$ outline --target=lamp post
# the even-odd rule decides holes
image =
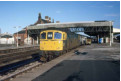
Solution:
[[[17,49],[18,47],[18,28],[22,27],[20,26],[15,26],[17,27],[13,27],[17,29],[17,38],[16,36],[17,40]]]
[[[0,39],[1,37],[1,27],[0,29]]]
[[[26,27],[27,33],[27,43],[29,46],[29,33],[28,26]]]

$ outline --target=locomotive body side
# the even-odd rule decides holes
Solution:
[[[81,45],[80,42],[80,36],[74,33],[68,33],[70,34],[66,34],[68,35],[67,40],[67,46],[68,48],[67,49],[69,50],[77,47]]]

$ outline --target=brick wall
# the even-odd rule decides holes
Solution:
[[[18,34],[18,44],[20,45],[24,45],[24,41],[27,37],[27,33],[22,33],[24,34]],[[17,34],[14,34],[14,38],[16,43],[17,43]]]

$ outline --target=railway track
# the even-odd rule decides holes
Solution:
[[[17,64],[16,66],[11,67],[4,70],[0,71],[0,73],[3,73],[0,78],[0,81],[9,81],[13,78],[14,78],[18,75],[23,74],[21,73],[27,72],[33,69],[34,68],[38,67],[38,66],[43,64],[43,62],[41,62],[39,58],[37,58],[32,61],[34,62],[30,61],[28,62],[24,61],[27,63],[23,63],[23,61],[21,64]],[[56,58],[56,57],[50,60],[50,61]],[[45,63],[45,62],[44,61],[44,63]],[[27,65],[26,66],[26,64],[27,64]],[[14,72],[13,73],[13,71],[14,71]],[[5,74],[5,72],[6,72],[6,73]]]
[[[24,65],[26,66],[20,67],[21,68],[14,71],[14,72],[11,73],[10,71],[8,72],[9,74],[6,75],[1,77],[0,77],[0,81],[9,81],[12,80],[13,78],[16,78],[16,76],[21,75],[22,73],[25,73],[32,70],[35,68],[41,65],[46,62],[41,62],[39,58],[36,58],[36,60],[34,59],[35,61],[33,63],[29,62],[31,64],[25,65],[27,63],[23,64]],[[14,70],[14,67],[16,68],[22,65],[22,64],[20,65],[15,66],[12,68],[11,69],[13,69],[12,71]],[[50,61],[58,57],[56,57],[48,61]],[[38,60],[36,61],[36,60]],[[10,72],[10,73],[9,72]]]
[[[13,71],[16,67],[16,69],[27,64],[34,62],[38,60],[39,60],[39,58],[33,59],[32,57],[31,59],[27,59],[19,62],[7,65],[0,68],[0,76],[1,76],[5,75],[11,71]]]
[[[14,76],[18,76],[17,75],[29,70],[30,69],[35,67],[39,65],[40,64],[42,63],[37,60],[40,60],[39,53],[39,46],[34,46],[36,47],[28,47],[22,48],[10,49],[0,50],[0,81],[9,81],[10,79],[11,78],[16,77]]]
[[[11,79],[16,77],[18,75],[22,74],[24,72],[31,70],[31,69],[36,67],[42,64],[41,62],[37,61],[36,60],[38,59],[34,60],[36,59],[31,60],[33,59],[29,60],[27,62],[27,59],[24,63],[23,61],[19,64],[17,64],[12,67],[10,67],[0,71],[1,75],[0,77],[0,81],[7,81],[11,80]]]
[[[28,62],[29,64],[26,65],[26,63],[23,63],[19,65],[10,68],[7,68],[10,69],[10,71],[6,72],[10,74],[6,74],[5,76],[2,76],[0,77],[0,81],[8,81],[11,80],[12,78],[15,78],[17,75],[19,75],[25,72],[32,70],[33,68],[38,67],[39,65],[42,65],[44,63],[40,61],[34,61],[33,63],[32,62]],[[40,60],[39,58],[36,58],[36,55],[35,52],[32,49],[31,52],[30,51],[27,51],[24,53],[22,52],[20,53],[20,55],[19,54],[18,55],[13,56],[13,58],[16,58],[17,59],[16,57],[21,57],[22,58],[26,56],[30,56],[30,55],[35,54],[35,55],[33,55],[33,58],[35,56],[35,59],[34,60],[37,60],[38,59]],[[51,60],[48,61],[54,60],[53,59],[57,58],[57,57],[53,57]],[[21,69],[16,69],[17,68],[20,67]],[[15,71],[11,73],[11,71]],[[6,71],[7,69],[6,70],[3,70],[3,71]],[[65,53],[63,53],[64,55]],[[7,59],[8,57],[6,57]],[[35,51],[38,52],[38,51]],[[21,68],[22,65],[22,68]],[[2,71],[1,72],[2,73]],[[23,53],[23,54],[22,53]],[[31,54],[30,53],[31,53]],[[25,54],[26,54],[26,55]],[[19,58],[20,59],[20,58]],[[9,59],[10,60],[10,59]],[[32,64],[31,64],[32,63]],[[25,66],[24,65],[25,65]],[[15,70],[14,69],[15,69]],[[10,73],[9,73],[10,72]]]
[[[20,48],[20,49],[18,48],[18,49],[14,49],[14,52],[13,49],[10,50],[9,48],[8,50],[5,51],[5,50],[4,51],[3,50],[2,51],[0,50],[0,67],[5,66],[5,65],[11,64],[11,63],[17,62],[22,60],[24,60],[29,58],[33,58],[37,53],[39,53],[39,47],[28,47],[28,48]],[[17,50],[15,51],[15,50]],[[9,51],[8,50],[9,50]],[[11,50],[12,50],[12,51]],[[6,51],[7,51],[7,52]],[[5,53],[6,52],[6,53]]]
[[[35,45],[37,46],[31,46],[19,47],[18,48],[14,47],[6,49],[4,48],[5,49],[0,49],[0,55],[3,55],[16,52],[29,50],[37,48],[39,49],[39,45]]]

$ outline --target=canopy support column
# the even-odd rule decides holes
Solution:
[[[112,46],[111,40],[113,39],[111,37],[112,37],[111,34],[111,22],[110,20],[110,46]]]
[[[113,32],[112,34],[112,44],[113,42]]]
[[[39,39],[38,41],[38,35],[37,38],[37,45],[38,43]]]
[[[98,44],[99,42],[99,34],[98,36]]]

